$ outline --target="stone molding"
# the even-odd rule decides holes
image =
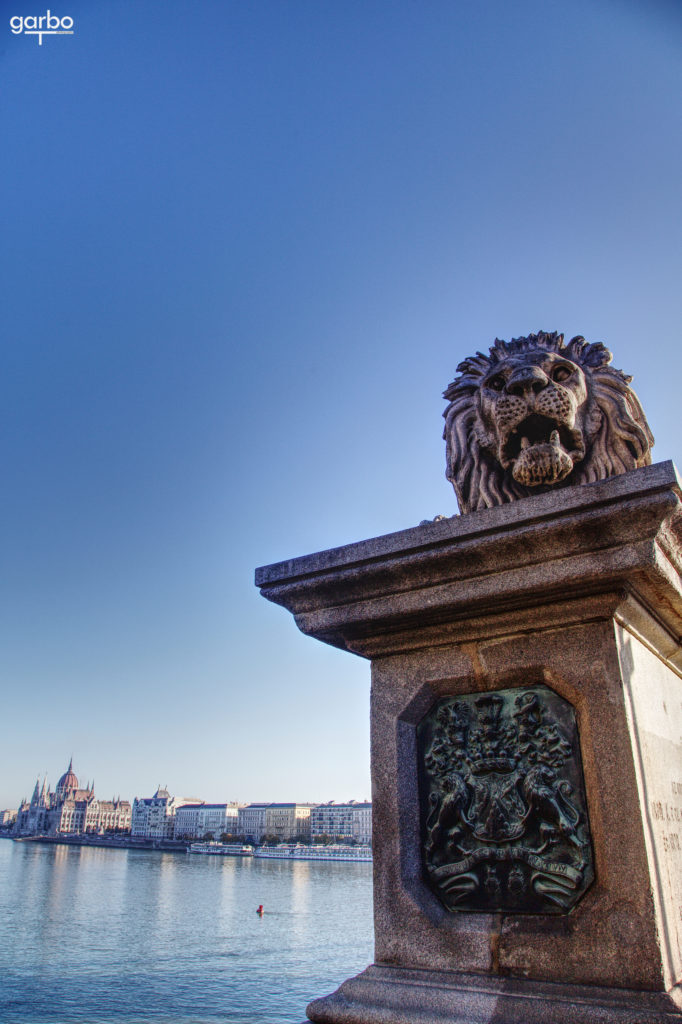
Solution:
[[[319,1024],[463,1024],[595,1024],[679,1024],[680,1017],[665,994],[594,986],[566,985],[463,973],[419,970],[373,965],[356,977],[345,982],[331,996],[311,1002],[307,1009],[308,1019]]]
[[[577,486],[256,569],[256,583],[264,597],[289,609],[303,633],[340,648],[370,658],[400,651],[475,638],[477,619],[481,636],[505,629],[509,616],[518,630],[518,609],[532,608],[532,623],[566,622],[566,616],[585,622],[585,610],[593,605],[595,617],[608,618],[629,594],[670,635],[678,669],[682,667],[678,644],[682,633],[682,484],[672,462],[663,462],[593,484]]]

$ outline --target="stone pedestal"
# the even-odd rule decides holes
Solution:
[[[259,569],[255,580],[265,596],[290,610],[302,632],[372,660],[372,771],[374,830],[375,965],[307,1008],[310,1020],[332,1024],[446,1024],[654,1024],[682,1020],[682,513],[680,482],[671,463],[662,463],[591,485],[574,487]],[[544,805],[529,781],[533,752],[517,780],[517,813],[503,827],[521,829],[528,813],[536,814],[535,850],[514,846],[520,895],[514,893],[499,825],[488,807],[480,852],[470,853],[472,830],[449,859],[460,861],[449,904],[433,880],[456,869],[429,858],[428,840],[439,806],[428,790],[418,727],[443,704],[480,716],[492,700],[515,709],[527,707],[533,693],[551,695],[547,706],[565,708],[576,725],[569,744],[567,727],[554,728],[554,749],[571,750],[573,783],[550,781]],[[441,814],[443,841],[456,846],[458,833],[472,828],[471,811],[456,810],[452,781],[445,783],[451,811]],[[500,801],[510,770],[474,761],[468,791],[494,777]],[[464,884],[478,890],[484,910],[458,909]],[[581,868],[538,868],[542,858],[569,863],[572,848]],[[541,912],[528,912],[530,888],[550,899]],[[581,772],[585,803],[578,825],[576,781]],[[518,743],[526,735],[515,717]]]

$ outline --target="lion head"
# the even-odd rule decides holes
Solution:
[[[447,460],[446,476],[453,484],[462,513],[497,505],[560,486],[592,482],[649,464],[654,440],[635,392],[629,386],[631,377],[609,366],[612,356],[602,343],[589,344],[579,335],[565,345],[563,334],[541,332],[507,342],[497,339],[487,355],[480,353],[463,361],[457,368],[458,375],[443,394],[450,403],[444,413]]]

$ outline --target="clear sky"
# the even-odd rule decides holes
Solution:
[[[98,795],[147,796],[161,783],[177,794],[215,800],[342,800],[369,796],[369,664],[300,635],[288,613],[262,599],[252,583],[255,566],[403,528],[457,507],[444,473],[441,396],[461,358],[502,338],[545,329],[605,342],[633,381],[656,437],[655,460],[682,459],[679,424],[682,212],[682,8],[662,0],[242,0],[52,0],[53,14],[74,18],[73,36],[12,35],[9,18],[45,13],[33,0],[0,0],[1,311],[4,334],[0,407],[2,495],[0,807],[14,806],[44,771],[54,786],[72,754],[81,781],[94,777]]]

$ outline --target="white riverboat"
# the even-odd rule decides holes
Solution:
[[[362,845],[355,846],[335,845],[325,845],[282,844],[277,846],[263,846],[255,850],[254,856],[262,858],[297,860],[365,862],[372,862],[372,851],[370,846]]]
[[[215,841],[202,842],[192,843],[189,848],[189,853],[222,856],[252,856],[254,852],[254,848],[249,844],[227,843],[222,843]]]

